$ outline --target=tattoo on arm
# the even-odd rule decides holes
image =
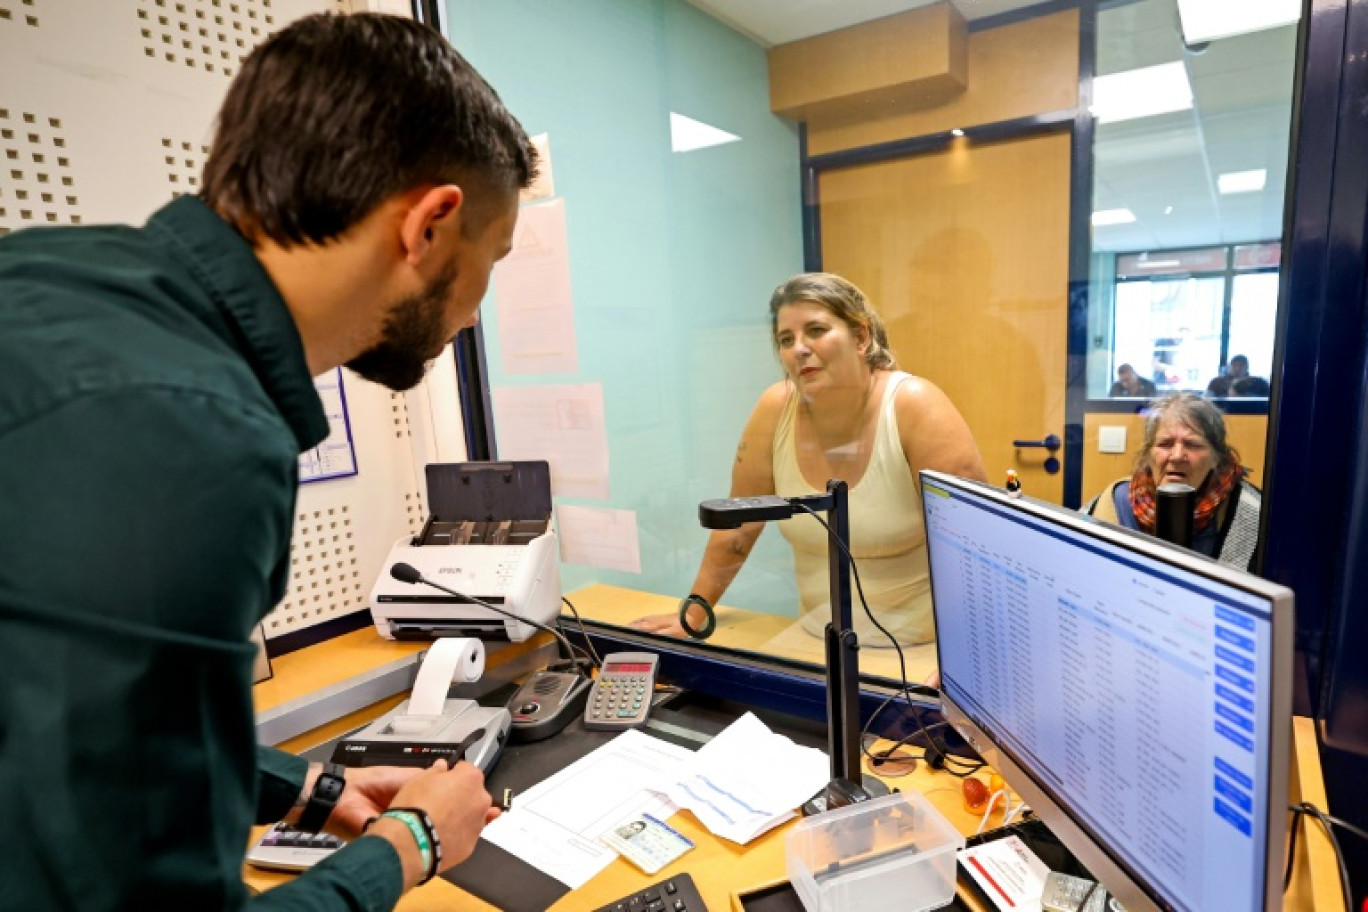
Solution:
[[[747,447],[746,441],[741,441],[737,447],[736,461],[738,464],[742,461],[744,452]]]
[[[735,537],[728,543],[728,552],[735,556],[743,558],[747,556],[749,550],[740,539],[739,537]]]

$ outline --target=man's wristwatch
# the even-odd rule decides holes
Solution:
[[[310,833],[320,833],[345,788],[345,767],[334,763],[324,763],[321,772],[315,781],[312,791],[296,825],[297,829]]]

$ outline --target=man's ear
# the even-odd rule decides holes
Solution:
[[[459,232],[464,198],[463,190],[456,185],[446,184],[415,192],[412,203],[405,214],[401,224],[401,240],[406,263],[417,267],[428,257],[439,232]]]

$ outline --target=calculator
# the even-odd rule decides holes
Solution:
[[[1106,906],[1107,892],[1100,884],[1088,879],[1050,871],[1046,879],[1040,903],[1044,912],[1104,912]]]
[[[602,667],[588,697],[584,714],[584,728],[594,730],[623,730],[644,725],[647,720],[654,691],[658,657],[652,653],[622,652],[607,655],[603,658]]]
[[[328,834],[315,834],[302,831],[284,822],[273,824],[247,853],[246,862],[256,867],[284,871],[303,871],[328,857],[346,844],[341,838]]]

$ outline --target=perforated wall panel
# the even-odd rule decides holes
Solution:
[[[0,184],[0,235],[18,227],[42,224],[77,224],[81,222],[80,204],[61,117],[31,111],[0,107],[0,151],[3,155],[4,179]]]
[[[178,195],[197,192],[217,108],[243,57],[270,33],[304,14],[381,8],[373,3],[321,0],[0,0],[0,234],[32,226],[111,222],[138,223]],[[423,458],[415,453],[406,399],[346,373],[344,377],[359,475],[302,486],[297,503],[290,592],[266,620],[267,636],[274,637],[365,607],[366,596],[393,541],[417,531],[425,517],[420,481]],[[425,427],[423,441],[444,438]],[[423,455],[432,458],[435,446],[424,442]]]
[[[230,78],[252,47],[274,28],[276,18],[272,8],[272,0],[138,0],[137,12],[144,55],[172,66],[180,65]]]
[[[37,29],[40,23],[38,12],[39,8],[37,0],[0,0],[0,26],[9,23],[20,24]]]

